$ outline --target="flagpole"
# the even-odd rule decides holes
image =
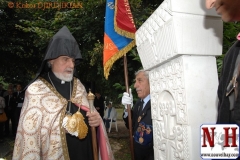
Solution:
[[[131,109],[131,105],[127,105],[128,116],[129,132],[130,143],[131,155],[131,159],[134,160],[134,152],[133,141],[132,126],[132,120]],[[124,54],[124,74],[125,80],[126,92],[130,93],[129,92],[128,76],[127,64],[127,61],[126,54]]]

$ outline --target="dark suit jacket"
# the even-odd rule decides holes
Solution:
[[[153,137],[151,138],[150,136],[150,138],[143,137],[144,139],[146,138],[147,142],[146,144],[142,145],[140,143],[136,142],[137,137],[136,133],[138,132],[137,130],[139,127],[139,123],[144,124],[144,126],[152,126],[151,109],[151,104],[150,100],[148,101],[143,110],[140,110],[141,106],[141,102],[139,99],[134,106],[131,113],[132,113],[132,126],[130,126],[128,127],[132,127],[132,133],[134,136],[134,150],[135,154],[140,153],[146,158],[146,157],[149,159],[153,159],[154,155],[153,146]],[[128,117],[122,119],[124,120],[126,125],[128,126],[128,122]],[[141,121],[139,118],[139,116],[141,116]],[[138,121],[139,119],[140,121]],[[153,134],[152,132],[151,134]],[[136,139],[135,138],[136,135]],[[139,158],[139,155],[138,156]]]
[[[236,102],[235,100],[234,108],[234,112],[230,112],[230,106],[229,97],[226,96],[227,88],[227,87],[229,83],[232,78],[235,67],[235,65],[237,58],[240,53],[240,41],[237,41],[236,43],[232,45],[232,46],[228,51],[224,58],[221,76],[219,83],[218,90],[218,99],[219,97],[218,112],[217,123],[220,124],[227,124],[232,123],[240,125],[240,87],[236,87],[238,88],[238,96]],[[238,85],[240,82],[240,76],[239,75],[237,79]]]
[[[137,130],[138,124],[139,110],[141,101],[139,99],[134,106],[131,112],[132,114],[132,127],[134,133]],[[151,111],[151,104],[150,99],[145,106],[143,110],[144,114],[144,116],[142,116],[141,120],[145,122],[145,124],[151,124],[152,126]],[[126,127],[129,128],[128,121],[128,117],[122,119],[126,122],[125,123]]]
[[[101,109],[99,110],[98,111],[102,118],[104,115],[104,106],[105,108],[104,103],[104,98],[101,96],[98,100],[96,96],[94,100],[94,105],[95,107],[99,107]]]
[[[7,114],[13,113],[16,108],[16,97],[15,97],[12,95],[10,99],[10,102],[9,100],[9,96],[11,95],[8,95],[4,97],[5,101],[5,109],[4,109]]]
[[[13,95],[16,100],[15,103],[16,101],[16,105],[17,107],[18,103],[23,103],[24,101],[25,92],[23,91],[19,92],[21,93],[15,92],[14,91]]]

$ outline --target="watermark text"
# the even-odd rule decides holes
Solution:
[[[201,155],[202,159],[236,159],[239,155],[239,126],[235,124],[204,124],[200,127],[201,137]]]
[[[83,3],[81,2],[44,2],[30,3],[24,2],[26,3],[18,2],[8,2],[8,7],[10,8],[27,9],[43,9],[41,10],[50,9],[59,9],[57,10],[64,9],[79,9],[83,8]]]

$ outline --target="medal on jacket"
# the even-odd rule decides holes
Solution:
[[[144,115],[144,113],[142,109],[143,108],[143,103],[141,102],[140,106],[138,108],[139,117],[138,117],[138,124],[141,120]],[[141,115],[141,114],[143,114]],[[143,112],[143,113],[142,112]]]
[[[139,143],[143,143],[144,141],[144,140],[141,136],[139,139]]]
[[[138,123],[139,123],[144,115],[144,113],[141,113],[143,114],[139,116],[138,119]]]
[[[138,118],[138,124],[140,122],[142,117],[140,115]]]

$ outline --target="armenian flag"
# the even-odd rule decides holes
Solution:
[[[114,62],[123,56],[135,46],[135,35],[136,29],[133,18],[128,1],[129,0],[107,0],[106,3],[105,24],[104,42],[103,57],[104,75],[106,79],[108,79],[109,73],[112,66]]]

